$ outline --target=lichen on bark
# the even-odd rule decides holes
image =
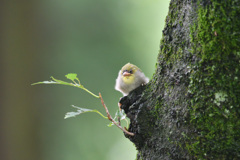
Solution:
[[[160,45],[160,52],[158,56],[157,69],[151,81],[145,86],[141,86],[122,99],[122,106],[131,121],[129,131],[136,133],[133,137],[126,135],[136,146],[138,153],[137,159],[149,160],[186,159],[240,159],[240,79],[240,20],[237,15],[240,15],[240,2],[236,0],[216,1],[218,0],[172,0],[170,4],[168,16],[166,18],[166,23]]]

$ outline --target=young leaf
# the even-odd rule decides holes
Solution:
[[[117,116],[120,117],[120,120],[126,119],[126,115],[122,109],[121,111],[117,111]]]
[[[65,119],[72,117],[74,117],[82,113],[85,113],[93,110],[90,109],[82,108],[72,105],[72,107],[79,109],[75,112],[67,112],[64,118]]]
[[[66,78],[72,80],[72,81],[76,80],[80,80],[77,78],[77,74],[75,73],[67,73],[69,74],[65,75]]]
[[[74,117],[83,113],[92,112],[98,113],[99,115],[106,119],[109,119],[106,117],[97,110],[93,110],[84,108],[82,108],[72,105],[72,107],[79,109],[75,112],[67,112],[64,118],[65,119],[69,118]]]
[[[112,122],[106,126],[111,127],[115,124]]]
[[[126,115],[123,110],[119,111],[118,109],[115,114],[115,117],[113,118],[114,122],[115,120],[116,122],[119,117],[120,121],[122,120],[126,120],[126,121],[128,125],[128,122],[126,118]],[[111,127],[115,124],[112,122],[106,126]]]
[[[56,82],[54,81],[43,81],[41,82],[37,82],[30,85],[44,84],[56,84]]]
[[[61,80],[55,79],[55,78],[51,76],[51,79],[57,83],[58,84],[66,85],[70,85],[72,84]]]

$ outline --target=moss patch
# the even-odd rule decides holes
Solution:
[[[197,129],[196,135],[188,137],[190,141],[187,145],[187,149],[199,159],[235,159],[240,158],[240,76],[240,22],[239,18],[240,12],[240,4],[239,0],[231,0],[221,1],[213,0],[209,5],[198,4],[203,6],[198,11],[198,21],[192,28],[191,40],[194,45],[192,49],[193,54],[196,55],[199,60],[196,64],[192,65],[190,78],[189,93],[194,95],[191,101],[191,122]]]

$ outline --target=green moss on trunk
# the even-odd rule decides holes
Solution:
[[[240,80],[239,82],[240,74],[240,22],[239,18],[240,12],[240,3],[238,0],[218,1],[216,0],[205,6],[199,7],[198,12],[198,19],[195,28],[192,28],[192,32],[193,54],[197,56],[199,60],[194,66],[193,64],[190,79],[189,92],[193,94],[193,98],[191,100],[191,122],[198,130],[197,134],[191,137],[190,144],[187,146],[192,153],[199,158],[214,159],[229,159],[240,158]]]

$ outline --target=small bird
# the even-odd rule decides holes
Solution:
[[[145,84],[149,82],[149,78],[147,78],[141,70],[136,66],[132,64],[128,63],[127,64],[123,66],[121,70],[119,72],[118,76],[116,80],[115,89],[119,91],[125,96],[126,96],[130,93],[129,92],[135,89],[141,85]]]

